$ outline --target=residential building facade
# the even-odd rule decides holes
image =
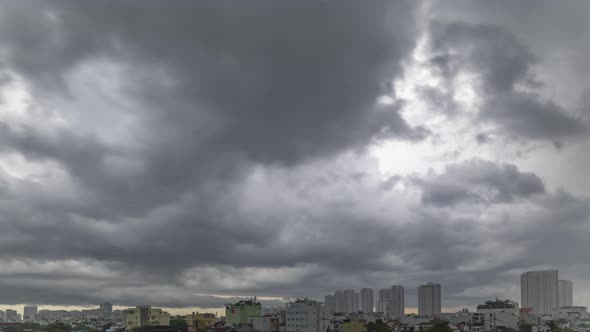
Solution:
[[[308,300],[297,300],[297,301],[286,304],[286,332],[325,332],[329,323],[329,319],[326,317],[324,304],[320,302]]]
[[[363,288],[360,293],[360,297],[361,301],[360,306],[361,311],[367,313],[372,313],[374,310],[374,306],[373,289],[369,288]]]
[[[28,306],[24,306],[23,315],[23,321],[27,322],[31,322],[36,320],[37,318],[38,308],[39,307],[30,305]]]
[[[568,306],[569,307],[573,306],[573,282],[570,280],[559,280],[558,283],[558,306],[559,308]]]
[[[526,308],[531,308],[536,316],[548,315],[552,314],[554,308],[558,308],[558,298],[559,294],[558,285],[558,270],[546,270],[544,271],[530,271],[526,272],[521,275],[521,307]]]
[[[170,326],[170,315],[166,312],[165,312],[160,308],[151,308],[151,306],[138,306],[135,308],[131,308],[124,311],[124,322],[126,331],[130,331],[136,329],[140,329],[145,327],[154,326]]]
[[[441,284],[428,283],[418,287],[418,314],[426,316],[439,316],[441,313]]]
[[[250,316],[261,316],[262,308],[261,304],[255,300],[244,300],[234,304],[226,304],[225,317],[226,321],[225,322],[227,326],[237,326],[246,324],[250,323]]]

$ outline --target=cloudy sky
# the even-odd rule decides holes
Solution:
[[[590,305],[590,63],[590,2],[586,1],[202,1],[53,1],[3,0],[0,11],[0,303],[10,305],[26,303],[83,306],[107,301],[126,306],[147,303],[167,307],[218,307],[228,299],[210,296],[320,297],[339,288],[405,286],[408,307],[416,307],[416,286],[429,281],[442,283],[444,308],[469,307],[495,296],[519,301],[519,274],[530,269],[559,268],[560,278],[574,280],[574,304]]]

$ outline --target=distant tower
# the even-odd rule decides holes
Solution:
[[[23,319],[24,321],[29,322],[35,321],[37,319],[38,307],[36,306],[24,306]]]
[[[558,307],[573,306],[573,284],[571,280],[559,280],[558,283]]]
[[[360,307],[361,305],[361,310],[365,313],[372,313],[374,310],[374,308],[373,289],[369,288],[363,288],[360,293],[361,302]]]
[[[404,287],[399,285],[395,285],[390,289],[392,290],[391,294],[391,298],[389,306],[389,314],[390,318],[396,318],[394,319],[401,318],[405,313],[405,302]]]
[[[558,308],[558,296],[559,292],[558,281],[558,270],[547,270],[543,271],[530,271],[526,272],[521,275],[521,308],[532,308],[535,314],[539,316],[543,315],[552,314],[554,308]]]
[[[419,315],[432,316],[437,316],[441,314],[441,285],[439,284],[428,283],[418,287],[418,311]]]

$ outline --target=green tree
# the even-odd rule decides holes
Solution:
[[[382,322],[384,321],[379,319],[374,322],[369,322],[367,325],[367,332],[392,332],[392,330],[386,323]]]
[[[559,330],[559,328],[557,324],[554,320],[550,320],[549,322],[548,320],[546,324],[550,331],[551,332],[558,332]]]
[[[433,326],[429,329],[428,328],[428,332],[452,332],[452,330],[449,326],[447,321],[439,320],[438,320],[434,322]]]
[[[188,327],[187,322],[183,319],[171,319],[170,322],[170,326],[172,327],[174,331],[179,332],[186,332],[188,331]]]

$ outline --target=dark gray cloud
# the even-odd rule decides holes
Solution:
[[[479,76],[481,83],[477,88],[482,102],[480,113],[480,119],[498,124],[508,136],[536,139],[561,139],[586,133],[587,129],[584,123],[551,100],[534,92],[527,92],[526,89],[533,90],[540,84],[533,74],[532,68],[539,62],[539,58],[521,41],[513,33],[498,26],[452,22],[448,23],[436,22],[431,27],[432,50],[433,54],[431,65],[437,68],[441,75],[452,85],[455,78],[463,72],[474,73]]]
[[[440,206],[453,206],[460,203],[507,203],[521,197],[525,198],[537,194],[545,193],[545,186],[540,178],[533,173],[519,171],[514,165],[504,164],[497,164],[492,162],[475,159],[458,164],[447,165],[444,172],[425,178],[419,178],[414,181],[422,188],[422,199],[424,203]]]
[[[232,300],[198,294],[318,297],[337,288],[385,287],[398,282],[406,286],[409,305],[414,305],[414,286],[427,281],[443,282],[446,306],[473,304],[488,296],[511,295],[521,269],[547,264],[563,267],[562,251],[549,252],[538,240],[553,235],[556,242],[578,252],[568,262],[588,263],[581,254],[590,250],[582,239],[588,230],[588,197],[546,184],[538,169],[513,164],[511,160],[452,162],[438,174],[383,174],[367,148],[370,144],[392,141],[405,144],[407,153],[414,153],[414,144],[434,135],[444,145],[445,134],[407,120],[409,100],[397,99],[391,82],[401,77],[418,41],[419,9],[413,2],[357,1],[304,3],[299,1],[224,2],[89,2],[57,1],[7,1],[0,6],[0,60],[3,102],[0,106],[0,287],[3,302],[82,305],[108,301],[127,306],[142,303],[173,307],[192,306],[215,307]],[[550,98],[542,95],[532,70],[543,58],[508,30],[481,24],[438,23],[431,34],[432,63],[452,85],[452,79],[462,71],[477,73],[483,80],[478,92],[486,105],[475,121],[498,123],[509,134],[526,139],[579,140],[586,127]],[[459,121],[464,114],[445,92],[424,88],[419,97],[430,100],[443,115]],[[480,146],[496,146],[496,133],[478,128]],[[462,157],[459,146],[443,162]],[[375,102],[384,94],[393,99],[388,105]],[[395,155],[401,164],[410,155]],[[572,278],[582,276],[583,266]],[[533,92],[521,92],[521,84]]]

